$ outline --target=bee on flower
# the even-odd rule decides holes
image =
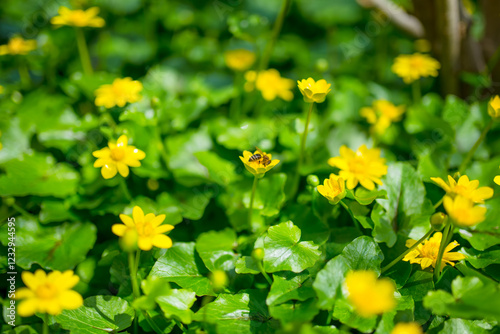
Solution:
[[[126,178],[129,174],[129,167],[137,167],[141,166],[140,160],[145,159],[145,153],[134,146],[128,145],[128,139],[126,135],[123,135],[118,138],[117,142],[108,142],[108,147],[93,152],[94,157],[98,158],[95,162],[93,167],[100,168],[103,178],[108,179],[113,178],[117,173]]]
[[[442,240],[442,232],[436,232],[431,238],[418,245],[415,249],[408,253],[403,259],[403,261],[420,264],[422,269],[425,269],[431,266],[435,269],[439,250]],[[448,264],[454,267],[454,262],[455,262],[466,258],[463,254],[456,252],[452,252],[450,251],[459,246],[458,241],[453,241],[448,244],[445,249],[441,261],[441,270]],[[412,239],[406,240],[406,247],[411,248],[417,241]]]
[[[261,72],[251,71],[246,72],[245,75],[246,82],[244,87],[247,92],[251,92],[255,89],[259,90],[266,101],[272,101],[279,97],[280,98],[286,101],[291,101],[293,98],[293,94],[292,90],[293,86],[293,80],[281,77],[280,73],[274,69],[269,69]]]
[[[233,50],[229,50],[224,53],[224,59],[227,66],[231,69],[235,71],[245,71],[249,69],[254,63],[256,59],[256,56],[254,52],[244,49],[237,49]]]
[[[6,45],[0,45],[0,56],[9,54],[10,55],[26,55],[30,52],[36,49],[37,45],[36,40],[25,40],[21,37],[17,36],[16,37],[12,37]]]
[[[64,310],[71,310],[76,309],[83,305],[83,300],[81,295],[72,289],[81,279],[70,270],[63,272],[55,271],[47,273],[40,269],[32,273],[26,270],[22,274],[22,281],[27,286],[16,290],[15,298],[22,300],[17,309],[20,316],[27,317],[34,315],[36,313],[44,313],[52,315],[58,315]]]
[[[99,28],[104,26],[106,22],[102,18],[97,16],[99,12],[99,7],[92,7],[86,10],[76,9],[78,10],[71,10],[65,6],[61,6],[58,10],[59,15],[52,18],[51,23],[56,26],[62,26],[64,25],[78,27],[94,27]]]
[[[416,53],[412,55],[401,55],[396,58],[392,67],[392,71],[397,75],[402,78],[405,83],[408,84],[418,80],[423,77],[437,77],[440,66],[439,62],[433,58],[424,54]]]
[[[360,146],[356,152],[344,145],[340,149],[340,156],[331,158],[327,161],[330,166],[340,168],[339,176],[346,180],[347,189],[354,189],[359,184],[368,190],[372,190],[375,188],[375,184],[382,185],[381,177],[387,174],[388,168],[385,163],[385,159],[380,157],[380,149],[369,149],[364,145]]]
[[[395,291],[395,287],[392,281],[386,278],[377,279],[377,274],[371,270],[361,270],[357,271],[352,271],[348,273],[345,279],[345,285],[347,292],[347,299],[354,307],[357,313],[361,316],[367,318],[393,310],[396,305],[396,301],[394,295]]]
[[[379,135],[383,134],[392,123],[400,121],[405,111],[405,106],[396,106],[390,102],[386,100],[377,100],[373,102],[372,107],[363,107],[360,111],[361,116],[365,118],[369,124],[373,124],[372,125],[371,131]]]
[[[125,106],[128,103],[134,103],[139,101],[143,98],[140,94],[143,88],[142,83],[129,77],[124,78],[118,78],[114,80],[112,84],[106,84],[99,87],[95,92],[96,97],[95,102],[95,106],[102,106],[109,109],[116,106],[121,107]]]
[[[242,162],[247,170],[255,176],[259,178],[263,177],[265,174],[267,172],[276,166],[281,160],[276,159],[272,160],[272,155],[262,151],[258,148],[255,149],[257,150],[253,152],[247,151],[243,151],[243,156],[239,157]]]
[[[139,249],[146,251],[152,250],[152,246],[165,249],[173,247],[171,238],[164,234],[174,229],[174,226],[169,224],[162,224],[166,217],[166,215],[162,214],[157,216],[152,213],[145,215],[143,211],[139,206],[135,206],[132,213],[132,217],[122,214],[119,216],[123,224],[116,224],[112,225],[112,232],[116,235],[122,238],[127,238],[126,243],[135,240]]]

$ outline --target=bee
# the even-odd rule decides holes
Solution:
[[[265,167],[271,163],[271,160],[268,155],[264,154],[260,148],[256,147],[258,153],[255,154],[250,157],[248,161],[251,162],[257,161],[260,165],[261,163]]]

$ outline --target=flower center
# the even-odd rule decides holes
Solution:
[[[75,11],[71,13],[70,20],[71,21],[76,25],[79,26],[83,26],[85,25],[87,20],[86,17],[85,13],[82,11]]]
[[[456,185],[454,189],[454,192],[457,194],[461,195],[465,195],[466,198],[468,194],[469,193],[466,187],[461,185]]]
[[[143,223],[137,224],[137,230],[139,235],[149,237],[147,236],[152,236],[154,233],[154,228],[150,222],[147,222]]]
[[[352,173],[359,174],[363,174],[367,172],[366,167],[366,165],[364,161],[361,157],[357,157],[349,161],[349,169]]]
[[[23,41],[20,39],[15,38],[17,39],[12,39],[9,44],[10,49],[12,53],[19,53],[22,51],[23,47]]]
[[[125,150],[122,148],[119,147],[111,149],[111,153],[110,154],[112,159],[116,161],[119,161],[123,159],[125,155]]]
[[[55,286],[50,283],[46,283],[44,284],[39,286],[36,290],[36,294],[38,298],[43,299],[52,299],[56,296],[58,291],[57,290]]]
[[[439,250],[440,245],[436,243],[430,243],[428,242],[424,245],[423,246],[421,252],[421,256],[425,258],[429,258],[435,260],[437,259],[437,257]]]

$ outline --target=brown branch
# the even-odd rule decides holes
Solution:
[[[377,8],[382,12],[398,27],[408,33],[414,37],[418,38],[422,38],[424,36],[425,32],[424,28],[421,22],[415,17],[407,13],[401,8],[392,2],[388,0],[357,0],[360,5],[366,8]]]

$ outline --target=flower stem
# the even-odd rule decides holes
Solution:
[[[258,267],[260,271],[265,278],[269,284],[270,285],[274,284],[273,283],[272,279],[269,276],[265,271],[263,267],[262,262],[260,259],[258,262]]]
[[[399,256],[383,268],[382,268],[381,272],[382,274],[388,270],[392,267],[402,259],[430,236],[434,230],[434,229],[431,228],[423,237],[416,242],[404,252]]]
[[[446,194],[444,195],[443,196],[436,204],[435,203],[433,207],[435,208],[433,209],[436,209],[441,205],[443,201],[445,196],[446,196]]]
[[[24,209],[14,202],[14,203],[11,204],[11,207],[20,213],[27,218],[33,219],[36,217]]]
[[[267,69],[271,55],[275,45],[280,33],[284,20],[286,14],[291,4],[291,0],[283,0],[281,8],[277,18],[273,27],[271,38],[267,44],[261,59],[259,66],[259,71]]]
[[[31,79],[26,61],[24,60],[26,59],[22,59],[19,63],[18,67],[18,71],[20,76],[21,83],[24,88],[29,87],[31,84]]]
[[[249,226],[253,225],[252,224],[252,220],[253,208],[254,200],[258,182],[258,178],[255,174],[252,189],[250,202],[249,206],[248,219]]]
[[[134,258],[134,252],[129,252],[128,257],[131,280],[132,287],[134,298],[138,298],[140,295],[139,286],[137,280],[137,269],[138,261],[136,260],[137,256],[138,253],[139,255],[140,250],[139,250]]]
[[[128,189],[125,179],[120,177],[120,187],[122,191],[125,195],[128,201],[129,200],[131,203],[133,200],[133,199]]]
[[[412,83],[412,90],[413,100],[414,104],[420,104],[421,100],[421,88],[419,78]]]
[[[447,241],[451,232],[452,235],[453,224],[449,220],[447,224],[444,228],[442,237],[441,241],[434,271],[434,282],[437,282],[439,279],[441,271],[441,267],[442,259],[445,249],[448,243]]]
[[[41,333],[45,334],[49,334],[49,316],[47,312],[44,316],[43,327],[43,332]]]
[[[461,175],[465,170],[465,169],[472,158],[475,152],[481,143],[485,138],[492,126],[494,121],[492,117],[490,121],[483,130],[480,136],[477,140],[474,145],[468,153],[467,155],[462,162],[458,170]]]
[[[76,32],[77,44],[82,65],[83,70],[86,75],[91,75],[93,72],[93,70],[85,38],[83,31],[81,28],[75,28]]]
[[[295,195],[297,193],[300,181],[300,171],[303,163],[307,137],[310,120],[312,113],[314,102],[312,102],[309,109],[307,114],[305,126],[301,139],[299,155],[295,174],[292,188],[291,197],[292,199]]]
[[[348,206],[342,201],[344,200],[340,200],[339,202],[349,214],[350,215],[352,220],[353,220],[354,224],[360,233],[363,234],[363,231],[361,226],[360,225],[360,224],[355,218],[352,212]]]

